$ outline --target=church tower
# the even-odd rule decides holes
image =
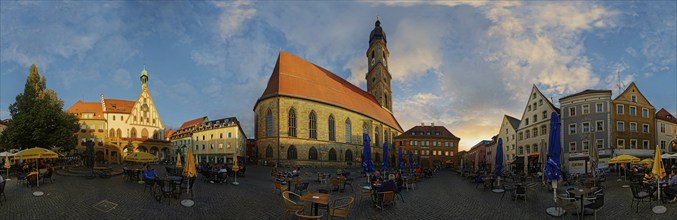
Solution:
[[[148,89],[147,88],[148,75],[144,64],[143,70],[141,72],[140,80],[142,84],[142,89],[144,90]]]
[[[384,33],[380,25],[380,20],[377,16],[375,27],[371,32],[369,40],[369,48],[367,51],[366,55],[368,59],[368,72],[366,76],[367,85],[367,89],[370,94],[373,95],[381,107],[391,112],[392,112],[392,105],[391,76],[388,70],[388,62],[389,52],[386,46],[387,41],[385,31]]]

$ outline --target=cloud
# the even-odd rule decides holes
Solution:
[[[130,72],[124,69],[117,69],[112,75],[112,77],[113,81],[117,83],[121,86],[125,88],[130,88],[132,84],[131,81],[131,77]]]
[[[244,22],[251,19],[256,16],[257,10],[251,6],[253,5],[251,1],[237,0],[239,1],[227,2],[218,2],[216,1],[212,2],[213,5],[223,10],[218,19],[220,35],[222,39],[227,39],[236,34]]]

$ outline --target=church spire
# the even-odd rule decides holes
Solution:
[[[144,64],[143,70],[141,72],[140,80],[142,84],[142,88],[147,88],[147,84],[148,78],[147,71],[145,66]]]

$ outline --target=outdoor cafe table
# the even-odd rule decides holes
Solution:
[[[318,208],[319,204],[326,205],[330,204],[329,203],[330,196],[329,194],[319,193],[309,193],[302,195],[300,198],[301,201],[311,202],[313,204],[314,212],[313,214],[316,216],[318,215]]]
[[[584,205],[583,203],[584,199],[583,197],[593,191],[592,190],[591,188],[575,188],[572,190],[568,192],[573,193],[576,199],[580,199],[581,203],[580,210],[578,214],[579,215],[579,219],[583,219],[584,211]]]

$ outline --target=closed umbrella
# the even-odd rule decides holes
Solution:
[[[414,164],[413,155],[413,151],[409,150],[409,163],[410,171],[413,170],[413,162]]]
[[[658,199],[660,202],[661,193],[660,184],[660,180],[666,176],[666,172],[663,163],[661,159],[661,153],[658,146],[656,146],[655,155],[653,163],[652,173],[657,179],[656,184],[657,182],[658,188]],[[652,209],[656,213],[664,213],[667,209],[663,206],[657,206]]]
[[[551,115],[550,130],[548,142],[548,159],[544,171],[545,177],[547,181],[552,181],[553,193],[554,199],[556,203],[557,200],[556,194],[557,182],[560,178],[560,156],[561,152],[560,131],[560,125],[559,116],[554,111]]]
[[[8,156],[9,155],[5,155],[4,169],[5,167],[7,170],[7,177],[9,177],[9,169],[11,166]],[[5,180],[9,180],[11,179],[7,179]]]
[[[237,172],[239,171],[238,160],[238,153],[237,146],[236,144],[235,149],[233,156],[233,164],[232,169],[234,172],[235,173],[234,176],[235,179],[233,183],[232,181],[232,184],[237,185],[239,185],[239,182],[237,180]]]
[[[362,162],[362,166],[363,172],[368,173],[372,173],[374,172],[373,165],[371,158],[370,138],[368,134],[364,133],[363,136],[363,149]]]
[[[402,148],[399,148],[398,151],[398,169],[401,171],[403,168],[402,150]]]
[[[383,161],[381,170],[384,171],[386,171],[388,169],[389,163],[388,150],[388,146],[387,141],[385,141],[383,147]]]
[[[175,166],[178,168],[181,168],[182,167],[181,158],[181,154],[179,153],[177,153],[177,161]]]
[[[503,167],[504,169],[503,162],[503,153],[502,140],[503,139],[499,138],[496,150],[495,165],[495,175],[499,177],[503,176]]]
[[[185,176],[188,180],[187,194],[188,193],[190,193],[190,185],[191,185],[190,181],[191,177],[195,177],[197,175],[195,163],[193,156],[192,148],[189,148],[186,157],[186,164],[182,172],[183,176]],[[189,207],[194,205],[194,204],[193,200],[187,199],[180,202],[185,206],[189,206]]]
[[[57,158],[58,154],[50,150],[42,148],[36,147],[32,148],[21,151],[14,155],[15,160],[18,159],[35,159],[36,161],[36,168],[39,170],[38,158],[39,159]],[[40,197],[43,193],[39,191],[38,191],[33,194]],[[38,174],[37,185],[39,188],[39,176]]]
[[[419,153],[417,156],[417,167],[420,168],[421,166],[421,157]]]

